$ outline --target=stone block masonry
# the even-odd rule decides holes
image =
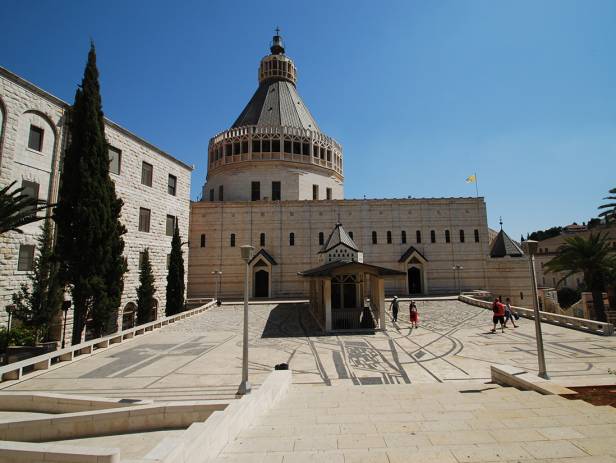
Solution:
[[[121,306],[118,312],[118,327],[122,329],[122,313],[127,304],[136,300],[139,272],[139,253],[149,247],[155,280],[158,316],[164,314],[167,267],[167,257],[171,249],[171,237],[166,234],[167,215],[176,217],[183,242],[188,240],[190,185],[192,168],[111,121],[105,119],[107,140],[110,146],[121,152],[119,174],[110,173],[118,195],[124,202],[121,220],[128,230],[124,238],[128,270],[125,280]],[[67,142],[66,116],[68,104],[5,69],[0,67],[0,185],[5,186],[16,180],[19,187],[25,180],[39,185],[39,198],[55,202],[58,196],[59,176],[59,161]],[[0,324],[7,324],[5,306],[11,302],[11,296],[27,279],[29,271],[18,270],[19,250],[21,245],[35,245],[42,221],[23,227],[23,234],[11,232],[0,236]],[[43,130],[43,139],[39,151],[28,146],[31,126]],[[145,208],[151,211],[149,232],[139,231],[139,208]],[[142,166],[144,162],[153,167],[152,187],[141,183]],[[170,194],[168,184],[170,175],[176,178],[175,194]],[[71,338],[72,313],[68,314],[67,341]],[[60,339],[62,319],[58,319],[55,332]]]

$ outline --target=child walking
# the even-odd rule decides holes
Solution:
[[[409,306],[410,314],[410,320],[411,328],[418,328],[418,324],[419,316],[417,307],[414,301],[411,301]]]

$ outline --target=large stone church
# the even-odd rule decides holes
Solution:
[[[249,265],[251,298],[307,297],[310,291],[310,281],[297,275],[319,264],[319,253],[338,223],[342,224],[351,239],[363,253],[363,262],[400,271],[385,282],[386,295],[413,296],[452,294],[460,291],[485,290],[523,304],[530,296],[528,263],[518,245],[501,230],[494,238],[488,227],[485,200],[480,197],[397,199],[344,199],[344,159],[342,145],[321,129],[297,90],[297,69],[292,59],[286,55],[282,37],[274,35],[269,54],[260,61],[257,90],[230,128],[213,136],[208,147],[207,177],[201,201],[191,203],[188,297],[206,297],[219,293],[221,297],[238,298],[242,296],[245,264],[240,255],[240,245],[251,245],[256,249]]]

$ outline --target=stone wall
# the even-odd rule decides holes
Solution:
[[[171,237],[166,235],[166,214],[176,216],[183,241],[187,241],[189,216],[191,168],[114,123],[106,119],[106,137],[110,145],[122,151],[120,174],[109,174],[116,185],[116,192],[124,202],[121,219],[127,230],[124,240],[129,270],[125,278],[125,287],[118,316],[121,327],[122,309],[128,302],[135,301],[138,282],[139,251],[149,247],[156,284],[159,315],[164,314],[167,255],[170,251]],[[0,106],[2,113],[0,120],[0,185],[4,186],[16,180],[20,187],[23,180],[32,180],[40,184],[39,197],[54,202],[57,198],[59,175],[58,162],[66,144],[65,116],[68,104],[0,67]],[[18,290],[20,284],[27,281],[28,272],[17,270],[19,244],[35,244],[42,222],[23,226],[23,234],[8,232],[0,237],[0,324],[5,323],[5,306],[10,303],[12,294]],[[27,148],[29,128],[31,123],[44,128],[43,147],[40,153]],[[151,210],[150,233],[138,232],[139,210],[140,206]],[[153,166],[152,188],[141,184],[141,172],[143,160]],[[176,196],[168,193],[167,184],[169,173],[177,178]],[[66,336],[70,339],[71,313]]]
[[[270,297],[308,296],[310,283],[296,273],[319,265],[319,232],[325,241],[338,220],[365,254],[363,262],[406,271],[410,263],[407,259],[399,261],[412,245],[428,262],[419,265],[425,273],[427,285],[422,292],[429,294],[454,293],[458,290],[485,289],[487,277],[488,229],[483,198],[435,198],[429,199],[309,201],[209,202],[195,202],[191,206],[188,297],[214,296],[215,292],[214,270],[222,270],[222,297],[240,297],[243,293],[244,264],[240,257],[240,245],[253,244],[257,253],[260,249],[260,234],[265,233],[265,249],[276,263],[261,259],[270,275]],[[408,294],[407,278],[386,280],[386,294]],[[450,231],[450,243],[445,243],[445,229]],[[235,248],[230,245],[230,234],[235,234]],[[377,232],[377,244],[372,243],[372,231]],[[435,232],[436,243],[432,243],[430,237],[431,229]],[[459,280],[454,265],[462,266]],[[464,230],[464,243],[460,242],[460,230]],[[478,230],[479,242],[475,242],[474,229]],[[294,233],[294,246],[289,241],[290,233]],[[417,242],[416,231],[421,232],[421,242]],[[391,231],[391,243],[387,242],[387,231]],[[402,242],[402,231],[406,231],[406,243]],[[201,248],[202,240],[201,235],[205,235],[205,246]]]

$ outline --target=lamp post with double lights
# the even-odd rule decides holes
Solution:
[[[539,376],[545,379],[549,379],[547,372],[545,358],[540,315],[538,299],[538,295],[534,255],[537,253],[538,241],[532,240],[527,240],[522,243],[523,250],[529,255],[529,268],[531,276],[531,280],[533,296],[533,301],[534,317],[539,371],[538,376]]]
[[[457,279],[457,284],[458,294],[461,294],[461,284],[460,271],[464,269],[464,267],[460,265],[455,265],[451,268],[454,270],[454,275],[456,275]]]
[[[245,271],[244,292],[244,306],[243,329],[243,345],[242,368],[242,381],[238,393],[244,395],[250,393],[251,389],[251,386],[248,380],[248,306],[249,284],[249,262],[252,257],[254,248],[249,245],[243,245],[241,248],[241,256],[246,265]]]

